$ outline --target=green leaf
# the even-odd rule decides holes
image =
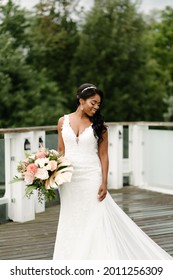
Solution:
[[[28,197],[29,196],[30,198],[31,194],[33,194],[33,192],[36,188],[36,186],[35,185],[30,185],[32,186],[27,186],[25,191],[25,195]]]
[[[23,181],[23,179],[16,176],[9,182],[11,183],[15,183],[21,181]]]

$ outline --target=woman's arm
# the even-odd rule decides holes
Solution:
[[[109,164],[108,153],[108,131],[105,131],[103,135],[103,140],[99,145],[98,152],[101,164],[102,172],[102,183],[99,189],[98,193],[98,197],[99,201],[102,201],[106,196],[107,190],[107,186],[108,168]]]
[[[65,149],[64,142],[62,136],[62,127],[64,119],[64,117],[61,117],[58,122],[57,131],[58,129],[58,152],[62,153],[63,156],[65,153]]]

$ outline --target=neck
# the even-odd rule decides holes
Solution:
[[[89,117],[79,108],[81,107],[78,107],[75,112],[76,116],[80,118],[80,119],[87,118]]]

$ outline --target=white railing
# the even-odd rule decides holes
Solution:
[[[123,180],[124,176],[129,177],[129,184],[138,187],[173,194],[173,129],[173,123],[156,123],[138,122],[128,123],[124,122],[122,123],[107,123],[109,135],[109,165],[108,188],[113,189],[118,189],[123,187]],[[40,205],[37,199],[37,195],[30,199],[29,200],[24,197],[24,184],[23,182],[12,184],[10,182],[16,173],[16,168],[18,163],[24,156],[26,148],[29,148],[31,152],[38,150],[40,139],[46,147],[45,138],[45,131],[54,131],[58,128],[55,126],[48,126],[44,127],[19,128],[13,129],[0,129],[0,133],[4,133],[5,145],[5,194],[3,198],[0,198],[0,204],[6,204],[8,208],[8,216],[12,221],[24,222],[35,218],[35,213],[45,211],[45,204]],[[124,125],[128,130],[128,158],[123,158],[123,129]]]
[[[17,166],[20,160],[22,160],[25,156],[26,151],[34,152],[38,150],[40,144],[46,145],[45,140],[45,131],[56,130],[56,126],[50,126],[48,127],[35,127],[27,128],[5,129],[1,129],[0,132],[4,134],[5,146],[5,193],[4,197],[0,198],[0,205],[5,204],[7,205],[8,218],[14,221],[23,222],[35,219],[35,214],[40,212],[45,211],[45,203],[39,203],[37,196],[37,192],[29,199],[26,198],[24,194],[25,192],[25,187],[24,182],[11,183],[11,181],[17,173]]]
[[[123,176],[129,176],[129,184],[137,187],[150,189],[150,190],[173,194],[173,129],[173,123],[143,122],[132,123],[110,123],[109,126],[110,131],[109,156],[111,165],[109,174],[110,182],[109,187],[118,188],[123,188]],[[123,158],[123,138],[122,136],[123,126],[128,126],[128,158]]]

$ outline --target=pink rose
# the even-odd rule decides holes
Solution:
[[[46,156],[45,152],[43,151],[38,152],[36,153],[36,157],[37,159],[40,158],[45,158]]]
[[[36,173],[38,168],[36,164],[32,163],[28,165],[26,169],[28,170],[26,171],[34,174]]]

